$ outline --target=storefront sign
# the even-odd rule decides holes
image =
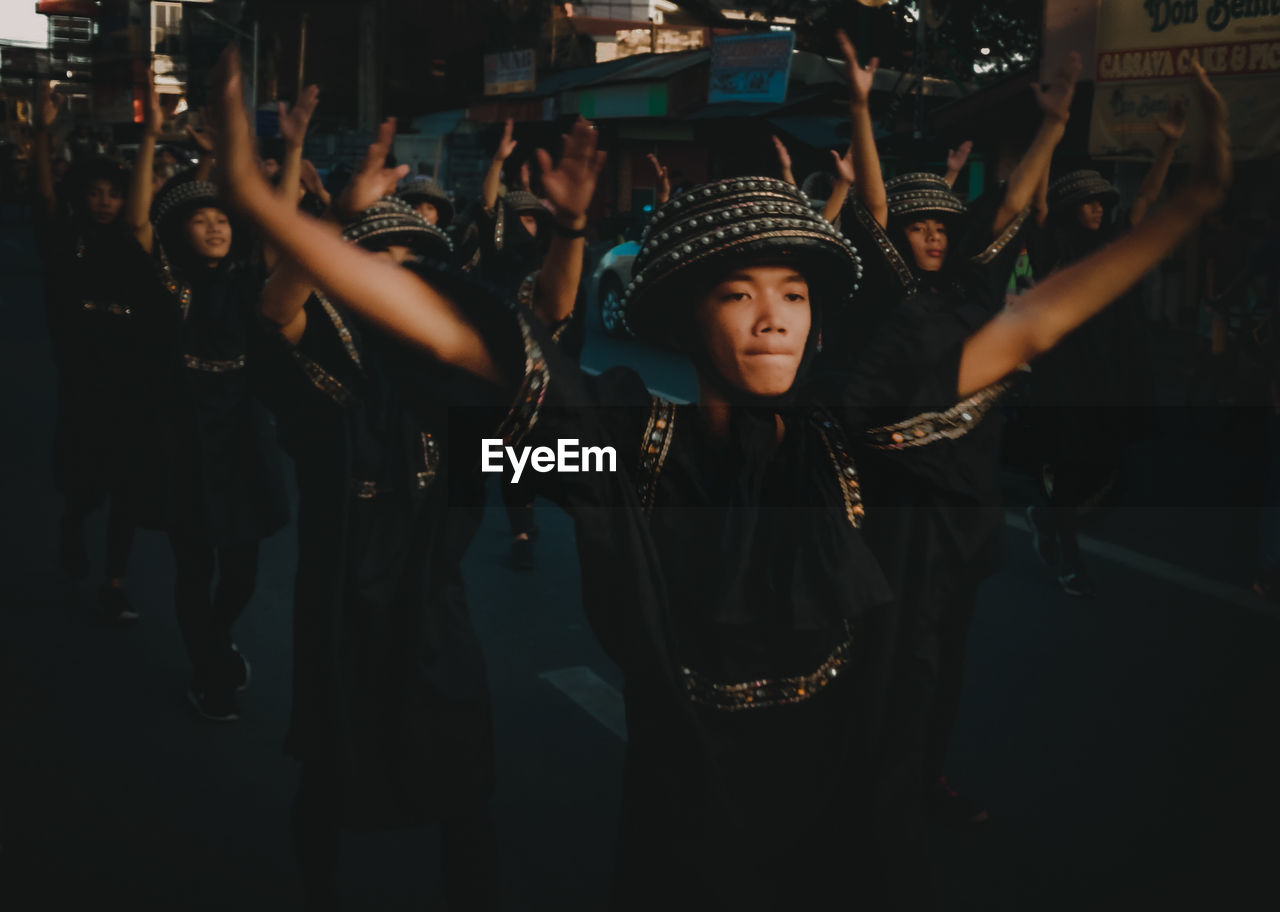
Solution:
[[[528,49],[495,54],[484,55],[484,95],[493,95],[532,91],[535,87],[535,58],[533,49]]]
[[[1163,140],[1154,123],[1176,97],[1184,100],[1189,110],[1189,129],[1178,157],[1186,159],[1198,140],[1199,115],[1192,83],[1192,62],[1199,60],[1229,104],[1235,158],[1256,158],[1280,153],[1280,0],[1102,0],[1098,21],[1096,56],[1096,86],[1090,136],[1090,154],[1106,157],[1149,157]]]
[[[785,100],[795,38],[792,31],[780,31],[764,34],[717,38],[712,43],[708,103],[739,102],[780,103]]]

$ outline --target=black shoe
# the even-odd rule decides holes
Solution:
[[[939,822],[956,826],[973,826],[986,823],[991,817],[981,802],[960,796],[948,783],[944,775],[936,781],[930,790],[929,799],[930,810]]]
[[[1083,570],[1072,570],[1062,574],[1058,578],[1058,582],[1061,588],[1065,593],[1074,597],[1085,598],[1091,598],[1096,596],[1097,592],[1092,582]]]
[[[247,690],[251,682],[251,666],[235,644],[231,645],[232,656],[232,680],[234,684],[236,693],[242,693]]]
[[[1037,517],[1039,512],[1035,506],[1029,506],[1025,513],[1027,524],[1032,536],[1032,544],[1038,556],[1045,566],[1051,569],[1055,568],[1058,557],[1058,551],[1056,535],[1051,530],[1047,531],[1043,529]]]
[[[531,571],[535,568],[533,545],[532,539],[526,538],[516,538],[512,540],[511,559],[513,568],[522,571]]]
[[[71,522],[64,516],[60,524],[59,552],[61,567],[64,574],[74,580],[85,580],[89,573],[89,559],[85,545],[82,524]]]
[[[225,722],[237,721],[240,717],[234,696],[229,692],[207,691],[198,690],[194,687],[187,692],[188,700],[197,713],[203,718],[210,721]]]
[[[137,620],[139,616],[138,612],[132,608],[127,595],[123,587],[104,584],[98,588],[97,597],[97,615],[103,623],[116,624],[127,623]]]

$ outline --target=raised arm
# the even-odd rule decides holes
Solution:
[[[1230,140],[1226,126],[1226,106],[1198,63],[1194,64],[1205,114],[1205,137],[1197,167],[1189,183],[1178,191],[1154,218],[1147,219],[1118,240],[1041,282],[971,336],[964,346],[959,369],[958,392],[963,398],[1002,378],[1013,369],[1054,347],[1062,338],[1121,295],[1174,248],[1208,212],[1220,205],[1231,177]]]
[[[52,175],[52,154],[51,131],[65,97],[52,91],[50,82],[41,82],[38,89],[33,125],[34,129],[31,157],[35,171],[36,187],[45,218],[52,218],[56,212],[56,196]]]
[[[1048,219],[1049,212],[1048,199],[1048,191],[1050,172],[1050,168],[1046,167],[1042,172],[1037,185],[1033,205],[1033,210],[1037,226],[1042,228]]]
[[[958,148],[948,150],[947,161],[947,169],[944,175],[944,179],[949,186],[953,187],[968,159],[973,145],[972,141],[966,140],[960,144]]]
[[[299,212],[295,205],[280,198],[260,174],[255,161],[249,123],[242,102],[239,56],[233,47],[226,49],[214,75],[219,169],[233,206],[258,226],[264,235],[311,277],[320,288],[365,317],[418,346],[432,356],[489,380],[503,380],[479,333],[461,314],[457,306],[410,271],[341,240],[317,220]]]
[[[1006,186],[1005,195],[995,216],[992,227],[993,236],[999,235],[1023,210],[1033,203],[1042,175],[1047,174],[1054,149],[1065,133],[1075,86],[1082,64],[1078,53],[1072,52],[1054,75],[1047,88],[1033,82],[1032,87],[1042,114],[1042,122],[1029,147],[1010,176]]]
[[[1174,100],[1170,107],[1167,118],[1156,121],[1156,126],[1164,136],[1164,141],[1142,183],[1129,214],[1130,225],[1135,226],[1140,223],[1160,195],[1177,147],[1185,131],[1186,117],[1184,108],[1180,100]]]
[[[534,308],[536,314],[546,325],[553,326],[571,315],[575,305],[582,269],[585,246],[586,212],[593,197],[598,176],[606,157],[606,152],[597,149],[598,133],[590,123],[580,117],[575,123],[570,134],[565,135],[562,156],[553,169],[550,155],[543,149],[536,150],[544,191],[556,210],[549,249],[538,277]]]
[[[497,204],[503,166],[518,144],[512,139],[513,125],[513,120],[509,117],[504,124],[503,133],[484,179],[482,187],[482,198],[485,209],[489,212],[493,212]]]
[[[281,164],[281,176],[279,191],[283,198],[296,203],[302,172],[302,157],[308,125],[318,102],[319,89],[315,84],[306,87],[288,112],[284,103],[279,103],[279,122],[285,150],[284,160]]]
[[[671,188],[668,168],[661,164],[655,153],[649,153],[646,157],[654,168],[657,183],[655,197],[655,205],[661,205],[669,201]]]
[[[772,140],[779,164],[782,179],[794,186],[798,186],[792,168],[792,163],[789,153],[781,139],[777,136],[773,135]]]
[[[869,108],[869,101],[875,72],[878,66],[878,58],[872,58],[865,69],[859,64],[855,49],[844,31],[840,30],[837,36],[846,60],[846,69],[850,92],[851,144],[853,167],[858,178],[855,188],[855,197],[868,211],[881,227],[887,226],[888,206]]]
[[[149,68],[147,72],[148,102],[144,109],[143,129],[123,211],[124,222],[132,230],[140,245],[148,254],[153,250],[154,232],[149,218],[153,192],[154,157],[156,141],[163,118],[152,72]]]
[[[835,174],[832,191],[824,207],[823,215],[826,220],[833,223],[840,214],[850,189],[854,184],[856,176],[853,164],[853,152],[851,146],[842,156],[831,150],[834,162]]]

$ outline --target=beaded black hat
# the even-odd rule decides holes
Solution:
[[[394,197],[388,196],[381,199],[360,213],[343,231],[343,239],[373,249],[395,244],[407,246],[418,256],[435,259],[445,259],[452,255],[452,242],[442,230],[428,223],[406,203]]]
[[[1118,202],[1119,196],[1114,186],[1096,171],[1088,169],[1080,169],[1063,175],[1052,182],[1048,189],[1048,202],[1051,211],[1059,211],[1092,199],[1098,199],[1106,206],[1112,206]]]
[[[623,305],[624,322],[632,334],[660,342],[670,337],[671,326],[667,325],[670,307],[687,299],[674,291],[692,276],[704,274],[708,267],[754,259],[765,261],[794,258],[811,284],[817,284],[839,304],[856,291],[862,274],[861,260],[853,243],[811,208],[809,200],[790,183],[769,177],[730,178],[698,186],[660,206],[642,235]]]
[[[180,175],[165,183],[152,202],[150,217],[152,224],[160,228],[175,217],[203,207],[216,207],[223,208],[216,185],[210,182],[184,178]]]
[[[453,203],[442,187],[432,179],[419,175],[405,180],[400,185],[395,196],[413,207],[424,201],[432,204],[438,212],[437,225],[442,228],[447,226],[452,220],[454,213]]]
[[[935,214],[948,218],[964,214],[966,206],[941,176],[928,172],[909,172],[884,181],[889,217],[895,219],[918,218]]]
[[[521,190],[508,191],[502,198],[502,202],[507,211],[513,214],[522,214],[549,215],[548,211],[534,194]]]

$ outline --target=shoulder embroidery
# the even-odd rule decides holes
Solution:
[[[514,402],[498,428],[498,436],[502,437],[506,445],[513,446],[518,444],[536,424],[550,379],[550,371],[539,343],[534,339],[528,322],[522,314],[517,313],[516,316],[524,344],[525,356],[524,373]]]
[[[174,297],[179,305],[183,320],[187,319],[192,297],[192,290],[190,285],[179,280],[173,271],[163,245],[157,236],[155,243],[158,254],[158,267],[162,283],[169,294]]]
[[[917,283],[914,274],[883,227],[876,221],[867,208],[854,199],[850,205],[862,229],[867,232],[879,252],[896,276],[904,292],[913,291]]]
[[[852,527],[856,529],[861,527],[865,511],[862,501],[859,479],[855,463],[845,444],[842,430],[832,418],[823,412],[813,417],[813,423],[822,440],[829,459],[835,472],[837,483],[842,495],[846,516]]]
[[[651,399],[651,410],[642,439],[638,473],[637,491],[642,507],[646,513],[652,512],[658,481],[670,447],[676,412],[675,404],[654,395]]]
[[[308,356],[299,351],[296,346],[290,346],[290,352],[314,387],[326,395],[336,404],[343,407],[351,407],[358,403],[357,397],[346,388],[341,382]]]
[[[422,469],[415,474],[415,482],[417,490],[421,491],[427,489],[435,479],[438,472],[440,459],[438,447],[432,434],[424,431],[419,433],[422,452]]]
[[[975,393],[942,412],[924,412],[893,424],[869,429],[864,432],[867,444],[874,449],[895,451],[923,446],[945,439],[956,439],[970,433],[994,407],[1002,395],[1016,383],[1021,373],[1030,370],[1025,365],[1015,372]]]
[[[321,292],[315,291],[314,296],[334,327],[348,355],[357,366],[362,366],[361,358],[354,342],[354,338],[351,332],[336,309]]]
[[[992,261],[1015,237],[1031,213],[1031,206],[1029,205],[1020,212],[991,244],[982,251],[971,258],[972,262],[984,265]]]

